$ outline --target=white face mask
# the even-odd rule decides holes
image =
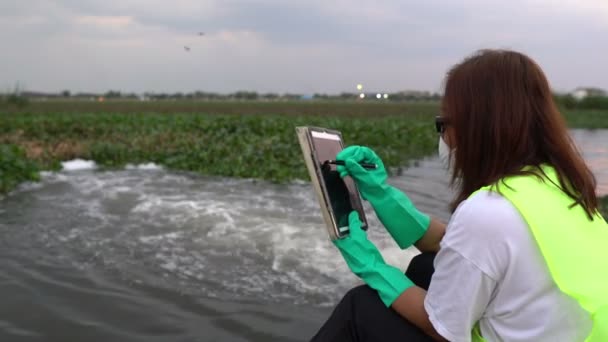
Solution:
[[[439,140],[438,149],[439,157],[441,162],[444,167],[444,168],[449,169],[450,167],[450,159],[452,152],[448,145],[445,143],[444,139],[440,136]]]

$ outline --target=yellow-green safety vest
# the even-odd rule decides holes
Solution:
[[[560,290],[578,302],[584,310],[588,312],[593,322],[593,328],[585,342],[608,342],[608,225],[598,211],[593,220],[589,219],[584,209],[579,205],[571,207],[573,200],[560,189],[558,175],[553,167],[545,165],[541,167],[545,174],[541,179],[532,175],[512,176],[505,178],[494,185],[481,188],[480,190],[497,192],[512,203],[522,216],[530,228],[548,267],[551,276]],[[476,342],[485,341],[481,335],[478,323],[472,331],[472,340]]]

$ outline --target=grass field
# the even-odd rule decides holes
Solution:
[[[0,173],[0,192],[6,191],[22,180],[36,179],[36,169],[57,169],[60,161],[76,158],[92,159],[104,167],[120,167],[127,163],[154,162],[172,169],[193,171],[211,175],[257,178],[280,182],[296,178],[307,179],[295,137],[294,127],[300,125],[314,125],[342,130],[346,144],[356,143],[370,146],[380,153],[388,166],[399,167],[433,152],[437,146],[433,118],[440,112],[437,102],[342,102],[324,101],[271,102],[173,101],[141,102],[137,101],[108,101],[104,102],[52,100],[33,102],[22,108],[0,105],[0,144],[5,155]],[[563,113],[571,128],[608,128],[608,111],[590,110],[578,110]]]

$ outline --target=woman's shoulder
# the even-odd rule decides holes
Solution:
[[[520,233],[527,230],[527,225],[518,211],[510,201],[496,192],[486,191],[479,191],[458,206],[449,223],[455,230],[462,230],[468,234],[476,234],[488,238],[503,238],[513,234]]]
[[[505,198],[495,192],[481,191],[465,201],[457,208],[448,224],[445,235],[441,243],[443,247],[450,248],[482,269],[487,274],[497,278],[505,270],[512,261],[513,257],[519,253],[519,248],[528,244],[531,237],[527,224],[514,206]]]

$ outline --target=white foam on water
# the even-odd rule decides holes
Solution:
[[[203,235],[192,232],[185,234],[184,240],[172,241],[164,236],[146,236],[138,239],[142,243],[155,245],[163,252],[156,255],[159,267],[182,279],[192,278],[207,281],[220,282],[226,291],[241,295],[268,298],[287,298],[300,297],[294,293],[326,295],[333,292],[335,298],[343,287],[323,283],[322,275],[350,284],[357,280],[345,266],[332,273],[337,268],[325,263],[323,253],[334,255],[325,258],[332,259],[334,265],[343,262],[331,242],[323,240],[325,231],[322,226],[318,227],[303,225],[284,213],[287,208],[276,196],[286,196],[270,190],[259,191],[254,195],[239,190],[216,193],[212,195],[184,194],[180,196],[149,195],[134,208],[133,213],[156,213],[177,227],[184,222],[201,226]],[[184,258],[184,254],[189,254],[188,249],[177,251],[177,246],[183,244],[186,239],[199,247],[204,256]],[[268,288],[292,288],[284,293],[268,292]],[[251,212],[251,207],[255,207],[258,213]],[[321,273],[318,268],[325,268]],[[223,265],[222,260],[229,262]]]
[[[69,241],[79,237],[82,233],[82,231],[81,230],[77,228],[74,228],[70,230],[67,235],[59,235],[58,238],[60,241],[65,242],[69,242]]]
[[[185,199],[184,196],[174,196],[173,198],[169,198],[166,196],[149,195],[144,197],[140,203],[133,209],[133,212],[145,212],[163,209],[173,210],[179,212],[194,214],[194,215],[201,210],[206,210],[204,204],[198,201],[194,200]]]
[[[97,169],[97,165],[94,161],[79,159],[75,159],[69,161],[61,162],[62,167],[62,171],[73,171],[88,170],[92,170]]]
[[[149,236],[140,236],[139,239],[142,243],[151,244],[155,244],[160,242],[169,240],[170,241],[175,240],[183,236],[183,232],[172,232],[164,234]]]
[[[132,209],[133,214],[134,213],[141,213],[150,212],[154,210],[154,208],[156,208],[161,207],[164,201],[160,198],[156,196],[146,196],[137,206]]]
[[[45,185],[40,182],[32,182],[28,181],[20,184],[18,186],[13,192],[25,192],[30,191],[37,190],[43,187]]]
[[[131,170],[163,170],[163,167],[157,164],[153,163],[145,163],[141,164],[127,164],[124,169]]]
[[[327,304],[333,303],[348,287],[353,286],[359,281],[349,270],[339,252],[328,239],[323,226],[284,223],[276,226],[272,239],[272,245],[274,258],[271,265],[272,270],[286,278],[288,283],[300,293],[305,294],[317,294],[329,299]]]
[[[41,179],[44,183],[53,184],[51,183],[69,182],[69,178],[70,178],[67,174],[51,171],[44,171],[40,173],[41,177]]]
[[[310,186],[312,190],[312,186],[310,181],[308,181],[300,179],[295,179],[290,182],[290,184],[297,186]]]
[[[330,296],[327,302],[319,304],[323,306],[333,305],[347,289],[361,283],[360,279],[353,275],[338,250],[329,240],[322,225],[316,226],[299,226],[286,224],[280,226],[273,238],[273,248],[275,257],[272,264],[272,269],[278,273],[287,275],[291,284],[301,293],[325,295]],[[374,235],[375,244],[381,252],[387,263],[401,269],[404,273],[412,258],[419,253],[414,247],[404,251],[399,249],[386,232],[376,231]],[[303,232],[310,232],[304,235]]]
[[[178,268],[177,264],[173,261],[171,260],[169,260],[164,263],[160,265],[160,267],[166,270],[171,272],[175,272]],[[162,258],[162,255],[158,255],[157,253],[157,258]]]

